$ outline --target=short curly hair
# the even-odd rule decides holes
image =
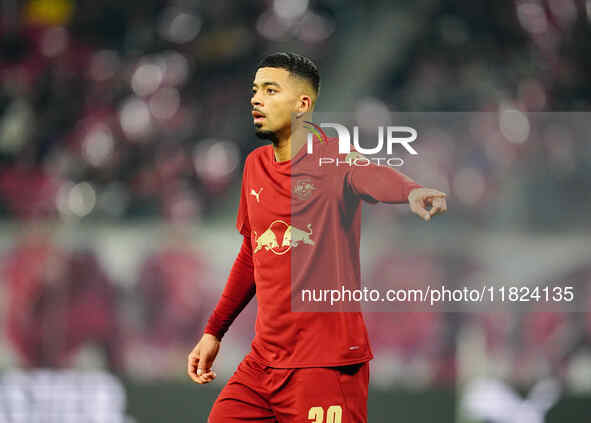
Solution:
[[[320,78],[318,68],[314,62],[310,58],[291,52],[279,52],[268,55],[261,60],[257,68],[269,67],[276,68],[282,68],[286,70],[291,74],[307,80],[313,88],[317,95],[320,87]]]

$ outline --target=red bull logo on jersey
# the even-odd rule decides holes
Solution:
[[[270,251],[277,255],[282,255],[301,244],[306,245],[316,245],[311,237],[313,233],[311,224],[307,225],[306,230],[301,229],[287,223],[282,220],[274,220],[264,232],[259,235],[254,230],[256,246],[254,251],[255,255],[260,250]]]
[[[310,245],[314,245],[314,241],[309,237],[312,235],[312,231],[311,224],[308,224],[307,227],[308,231],[301,230],[291,225],[290,224],[284,233],[282,244],[283,247],[297,247],[300,242],[304,244]]]

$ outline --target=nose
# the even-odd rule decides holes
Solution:
[[[251,105],[254,106],[258,106],[262,105],[262,103],[259,98],[258,95],[258,91],[256,94],[255,92],[251,98]]]

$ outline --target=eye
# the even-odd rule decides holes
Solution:
[[[276,90],[272,88],[268,88],[267,91],[268,94],[273,94],[277,92]]]

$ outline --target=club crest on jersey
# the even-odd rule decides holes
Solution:
[[[282,255],[301,244],[310,245],[315,245],[315,242],[310,238],[313,232],[311,223],[307,225],[307,231],[288,224],[282,220],[274,220],[269,226],[260,236],[254,231],[256,243],[254,254],[263,249],[270,251],[277,255]],[[281,242],[277,241],[281,238]]]
[[[293,196],[297,199],[301,200],[305,200],[309,198],[316,187],[310,179],[298,179],[293,185],[292,190]]]

